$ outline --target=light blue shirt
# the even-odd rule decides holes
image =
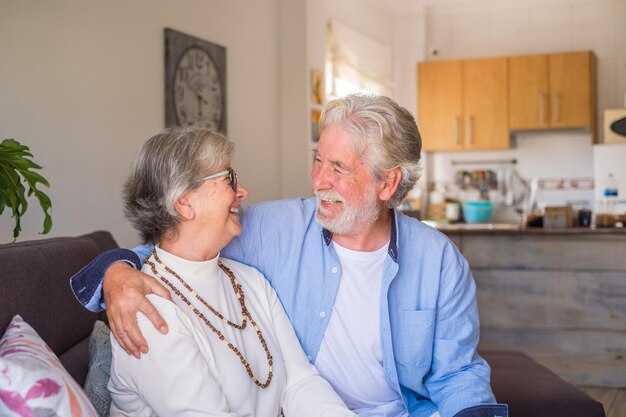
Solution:
[[[438,410],[442,417],[451,417],[463,410],[462,416],[507,416],[506,405],[494,405],[495,399],[490,387],[490,367],[476,352],[479,336],[479,321],[476,297],[476,287],[467,262],[450,240],[435,229],[394,210],[389,249],[384,263],[380,305],[380,329],[385,377],[389,385],[400,393],[411,416],[428,417]],[[315,221],[315,198],[266,202],[250,207],[243,217],[243,233],[222,250],[221,255],[255,267],[263,273],[276,291],[311,362],[315,362],[333,306],[341,275],[341,266],[331,243],[332,235]],[[75,292],[84,287],[96,288],[93,277],[86,277],[92,282],[86,285],[84,276],[71,284]],[[135,250],[142,260],[153,248],[145,246]],[[90,301],[95,304],[101,297],[96,291]],[[90,302],[83,297],[83,304]]]

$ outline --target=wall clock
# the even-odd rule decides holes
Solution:
[[[166,126],[200,126],[226,134],[227,130],[226,97],[226,49],[219,45],[170,29],[165,29],[165,92]]]

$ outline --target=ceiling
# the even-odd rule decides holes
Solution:
[[[425,8],[430,8],[443,7],[448,8],[456,6],[465,8],[474,6],[478,6],[488,4],[493,4],[495,0],[366,0],[366,1],[382,10],[389,12],[396,15],[419,13],[423,12]],[[570,2],[573,0],[498,0],[496,1],[501,4],[506,2],[511,3],[518,3],[526,5],[530,3],[535,3],[540,6],[544,6],[548,4],[553,4],[566,2]]]

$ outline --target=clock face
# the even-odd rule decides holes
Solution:
[[[174,102],[177,121],[180,126],[186,126],[195,125],[218,131],[222,122],[223,112],[223,94],[221,80],[214,64],[207,52],[197,47],[191,47],[184,52],[180,59],[176,68],[174,87]]]

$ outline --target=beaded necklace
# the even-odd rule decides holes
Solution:
[[[150,257],[146,259],[145,263],[150,265],[152,272],[168,286],[182,301],[186,303],[189,307],[218,337],[240,360],[251,380],[258,386],[263,389],[267,388],[270,384],[273,374],[273,359],[266,342],[261,332],[256,323],[252,318],[245,304],[245,298],[243,290],[241,286],[231,270],[218,260],[218,265],[221,269],[230,279],[233,289],[242,309],[242,324],[238,325],[228,320],[220,313],[210,305],[184,281],[182,277],[162,262],[154,249]],[[261,383],[253,373],[251,368],[248,362],[236,346],[231,342],[226,339],[222,332],[215,327],[206,317],[203,313],[198,310],[173,284],[159,273],[155,265],[151,260],[152,258],[164,269],[170,274],[177,278],[180,283],[206,307],[226,324],[232,327],[242,330],[246,327],[247,319],[251,323],[266,354],[269,368],[266,382]]]

